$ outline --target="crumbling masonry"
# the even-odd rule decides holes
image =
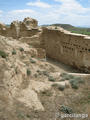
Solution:
[[[38,49],[39,53],[40,51],[39,58],[41,53],[41,57],[42,59],[45,55],[46,52],[46,56],[56,60],[72,66],[77,68],[86,72],[88,71],[89,73],[90,69],[90,37],[85,35],[74,34],[67,31],[61,28],[54,29],[56,28],[54,27],[38,27],[38,23],[37,20],[30,18],[25,18],[23,22],[15,21],[11,23],[10,27],[5,26],[4,24],[0,24],[0,35],[8,37],[12,37],[19,40],[23,42],[25,42],[33,46]]]

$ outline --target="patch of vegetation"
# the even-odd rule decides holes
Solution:
[[[48,79],[50,81],[55,82],[55,78],[53,76],[49,76]]]
[[[61,91],[64,91],[65,87],[66,86],[58,85],[58,89]]]
[[[37,69],[37,73],[40,75],[42,75],[42,71],[38,70]]]
[[[73,26],[69,24],[53,24],[53,26],[60,27],[61,27],[73,33],[86,35],[90,35],[90,28],[78,27]],[[52,26],[52,25],[51,24],[51,26]]]
[[[72,79],[70,79],[70,83],[72,87],[72,88],[77,89],[79,88],[79,84],[85,83],[84,82],[84,80],[80,77],[75,77]]]
[[[15,55],[16,54],[16,50],[14,49],[13,48],[12,55]]]
[[[43,71],[43,74],[48,77],[49,77],[49,73],[47,71]]]
[[[17,66],[15,69],[15,73],[18,74]]]
[[[58,83],[54,83],[53,85],[52,83],[52,87],[54,87],[61,91],[64,91],[65,87],[65,86],[57,84]]]
[[[80,77],[75,77],[75,80],[79,83],[85,83],[84,79]]]
[[[62,73],[61,76],[62,77],[61,81],[69,80],[70,84],[71,84],[72,88],[77,89],[79,88],[79,84],[84,83],[84,80],[80,77],[75,76],[67,74],[68,73]]]
[[[57,29],[57,26],[54,28]]]
[[[72,108],[71,108],[67,106],[63,105],[60,107],[60,111],[66,114],[72,114],[73,112]]]
[[[33,47],[30,43],[29,46],[30,48],[34,48]]]
[[[35,62],[36,64],[36,61],[30,58],[30,62],[34,64]]]
[[[63,73],[59,76],[63,77],[69,74],[66,73]]]
[[[39,76],[35,73],[34,76],[36,78]]]
[[[48,96],[52,96],[52,92],[48,90],[44,90],[46,91],[42,91],[41,94],[44,95]]]
[[[27,76],[30,76],[31,74],[31,73],[30,69],[27,69]]]
[[[26,116],[27,118],[31,118],[31,115],[27,114]]]
[[[75,76],[67,74],[68,73],[62,73],[61,76],[62,77],[61,81],[70,80],[70,79],[74,79]]]
[[[55,87],[59,86],[55,83],[51,85],[53,86],[51,87]]]
[[[19,48],[19,49],[22,53],[24,50],[24,48]]]
[[[86,35],[90,35],[90,32],[84,31],[79,31],[71,30],[72,33],[81,34]]]
[[[20,119],[24,119],[25,117],[26,116],[22,113],[18,113],[17,117]]]
[[[8,56],[5,52],[0,50],[0,55],[2,58],[6,58]]]
[[[77,89],[79,88],[78,80],[77,82],[75,79],[71,79],[73,80],[70,80],[70,85],[71,83],[72,88]]]

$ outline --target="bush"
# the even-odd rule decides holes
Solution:
[[[30,59],[30,62],[34,64],[35,63],[37,62],[32,59]]]
[[[36,74],[34,74],[34,77],[37,78],[39,76]]]
[[[57,26],[54,28],[57,29]]]
[[[71,108],[67,106],[63,105],[60,107],[60,111],[67,114],[72,114],[73,112],[72,108]]]
[[[59,86],[55,83],[51,85],[53,86],[51,87],[55,87]]]
[[[17,66],[15,69],[15,73],[18,74]]]
[[[52,96],[52,92],[48,90],[44,90],[46,91],[42,91],[41,94],[47,96]]]
[[[22,53],[24,50],[24,48],[19,48],[19,49]]]
[[[12,53],[12,55],[15,55],[16,54],[16,50],[13,50]]]
[[[37,73],[40,75],[42,75],[42,71],[38,70],[37,69]]]
[[[76,77],[75,80],[79,82],[77,83],[84,83],[84,79],[80,77]]]
[[[27,74],[28,76],[32,74],[31,73],[30,69],[27,69]]]
[[[79,85],[78,87],[79,84],[78,81],[74,80],[76,79],[71,79],[73,80],[70,80],[70,85],[71,83],[72,88],[77,89],[78,89]]]
[[[48,77],[49,77],[49,75],[47,71],[43,71],[43,74]]]
[[[63,73],[59,76],[64,77],[69,74],[66,73]]]
[[[8,56],[5,52],[0,50],[0,55],[2,58],[6,58]]]
[[[74,78],[70,80],[70,85],[71,83],[72,88],[77,89],[78,89],[79,85],[80,84],[84,83],[84,80],[80,77],[74,77]]]
[[[65,81],[67,79],[63,78],[61,79],[59,80],[61,81]]]
[[[61,91],[64,91],[65,87],[66,86],[58,85],[58,89]]]
[[[54,82],[55,80],[51,75],[50,77],[49,75],[48,80]]]
[[[31,118],[31,115],[27,114],[27,116],[26,114],[27,118]]]
[[[74,78],[74,76],[72,75],[70,75],[66,73],[62,73],[61,76],[62,77],[61,81],[69,80]]]

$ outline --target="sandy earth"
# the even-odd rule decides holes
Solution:
[[[72,106],[71,107],[76,106],[73,103],[74,98],[78,100],[79,100],[84,97],[83,96],[82,91],[84,87],[88,90],[88,95],[85,95],[90,97],[89,95],[89,83],[90,81],[87,79],[88,83],[88,84],[86,83],[85,82],[86,86],[82,85],[80,86],[79,90],[73,90],[67,80],[63,81],[60,81],[62,77],[61,76],[62,73],[66,72],[72,74],[78,75],[78,71],[77,70],[70,67],[61,63],[56,62],[49,59],[43,61],[37,58],[37,50],[34,48],[30,48],[29,44],[19,42],[19,41],[9,38],[7,38],[0,36],[0,50],[4,51],[4,52],[9,55],[5,58],[0,57],[0,108],[0,120],[50,120],[54,120],[55,118],[55,113],[58,112],[59,108],[58,107],[63,104],[68,105]],[[59,85],[63,87],[65,87],[65,91],[61,91],[51,85],[53,85],[53,83]],[[87,106],[87,110],[86,108],[85,111],[89,113],[90,102],[88,98],[88,102],[83,106]],[[50,77],[53,77],[54,81],[50,80],[49,81]],[[89,76],[81,74],[86,77],[83,78],[89,78]],[[15,52],[15,54],[12,53],[13,49]],[[21,52],[20,48],[24,48]],[[81,98],[78,98],[80,96],[81,94]],[[76,111],[77,111],[76,107],[75,107]],[[34,55],[34,57],[31,56]],[[71,105],[72,102],[73,105]],[[70,102],[71,99],[71,103]]]

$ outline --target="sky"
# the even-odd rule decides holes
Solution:
[[[39,23],[39,25],[52,24],[56,23],[69,24],[76,26],[86,27],[90,27],[90,0],[0,0],[0,21],[1,23],[10,24],[12,21],[17,20],[21,21],[26,17],[31,17],[37,19]]]

